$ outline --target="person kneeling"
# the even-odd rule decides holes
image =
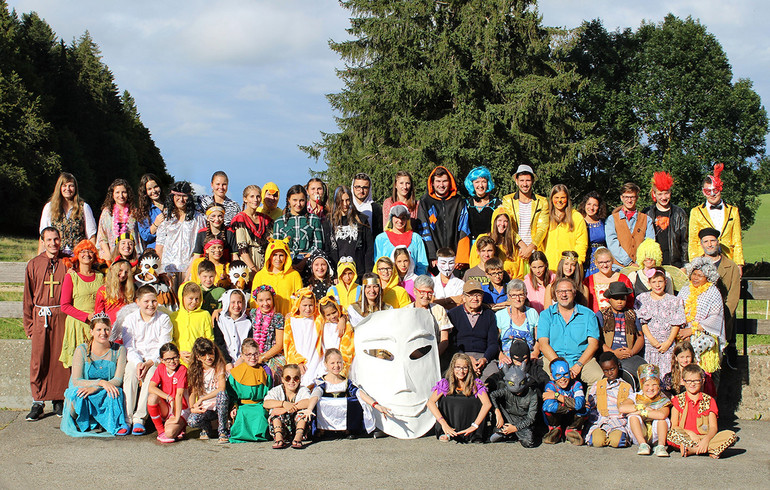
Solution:
[[[230,432],[230,443],[267,441],[268,422],[265,410],[263,406],[263,401],[271,386],[272,373],[267,371],[264,365],[259,364],[259,350],[256,342],[251,338],[246,338],[241,345],[241,356],[245,361],[231,370],[226,389],[228,398],[234,405],[231,414],[233,421]]]
[[[582,385],[580,381],[571,379],[571,375],[568,363],[564,358],[558,357],[551,362],[550,368],[553,381],[547,382],[543,396],[543,411],[549,431],[543,438],[543,443],[552,444],[561,442],[563,433],[569,442],[575,445],[583,445],[583,439],[580,433],[587,417],[586,413],[585,396]]]

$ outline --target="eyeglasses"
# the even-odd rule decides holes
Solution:
[[[621,195],[621,199],[626,200],[637,200],[639,196],[635,195]]]
[[[483,294],[482,292],[472,292],[468,293],[464,293],[464,295],[470,298],[480,298],[484,295]]]
[[[597,264],[600,265],[610,265],[612,264],[612,260],[607,260],[605,261],[597,261]]]
[[[243,353],[242,356],[244,357],[255,358],[259,357],[259,353],[257,352],[253,352],[255,353]]]
[[[357,190],[369,190],[370,188],[370,186],[353,185],[355,186],[352,187]]]
[[[700,379],[696,379],[690,380],[682,379],[683,383],[690,384],[688,385],[698,384],[702,382],[702,380]]]
[[[576,292],[573,290],[557,290],[554,292],[558,295],[566,295],[573,294]]]
[[[288,375],[283,377],[284,382],[290,382],[292,381],[297,382],[301,380],[300,376],[288,376]]]
[[[509,294],[509,297],[514,298],[525,298],[526,296],[525,294],[519,293],[513,293]]]
[[[491,271],[493,272],[488,272],[489,275],[500,276],[502,276],[504,273],[504,271]]]
[[[434,291],[430,290],[423,290],[415,289],[413,290],[420,294],[420,296],[427,297],[432,296],[434,295]]]
[[[382,272],[391,271],[394,269],[391,267],[378,267],[378,272]]]
[[[180,359],[180,356],[178,355],[171,357],[166,357],[162,358],[162,361],[166,362],[167,361],[176,361]]]

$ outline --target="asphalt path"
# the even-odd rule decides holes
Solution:
[[[38,422],[24,421],[25,412],[0,411],[0,488],[92,488],[97,487],[172,488],[184,485],[193,488],[219,487],[236,488],[327,488],[331,487],[408,488],[435,486],[450,488],[488,487],[613,488],[680,488],[684,486],[700,488],[766,488],[770,479],[770,423],[762,421],[741,421],[737,429],[741,440],[718,461],[704,456],[683,458],[676,452],[669,458],[637,456],[634,448],[621,449],[576,447],[564,443],[526,449],[515,443],[462,445],[438,442],[433,436],[407,441],[392,438],[324,441],[312,444],[303,450],[272,450],[269,443],[218,445],[216,441],[200,441],[195,431],[190,432],[189,439],[169,445],[160,445],[152,436],[113,438],[70,438],[59,430],[60,419],[50,414]]]

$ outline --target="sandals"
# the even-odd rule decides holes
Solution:
[[[145,426],[141,423],[133,423],[132,435],[136,436],[140,436],[145,435],[146,431],[146,430]]]
[[[305,447],[301,441],[302,440],[293,440],[291,443],[291,447],[294,449],[304,449]]]
[[[119,436],[127,436],[130,432],[131,429],[130,426],[123,426],[117,431],[116,435]]]
[[[286,448],[291,444],[284,440],[277,441],[277,440],[272,444],[272,449],[284,449]]]

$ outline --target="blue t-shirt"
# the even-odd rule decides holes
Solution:
[[[506,284],[502,284],[502,288],[498,293],[495,289],[491,282],[488,283],[482,285],[483,295],[483,303],[491,305],[507,301]]]
[[[593,311],[581,305],[575,305],[569,321],[565,322],[558,309],[558,304],[553,304],[540,313],[538,329],[538,338],[548,338],[550,345],[558,356],[565,358],[570,366],[574,365],[579,359],[588,346],[588,339],[593,338],[599,340],[600,331],[597,319]]]
[[[521,325],[516,325],[511,319],[509,312],[509,308],[504,308],[496,312],[496,317],[497,325],[500,335],[502,347],[501,351],[508,356],[511,343],[515,338],[520,338],[526,341],[530,348],[530,350],[534,349],[535,336],[539,318],[537,311],[533,308],[529,307],[525,307],[525,322]]]

